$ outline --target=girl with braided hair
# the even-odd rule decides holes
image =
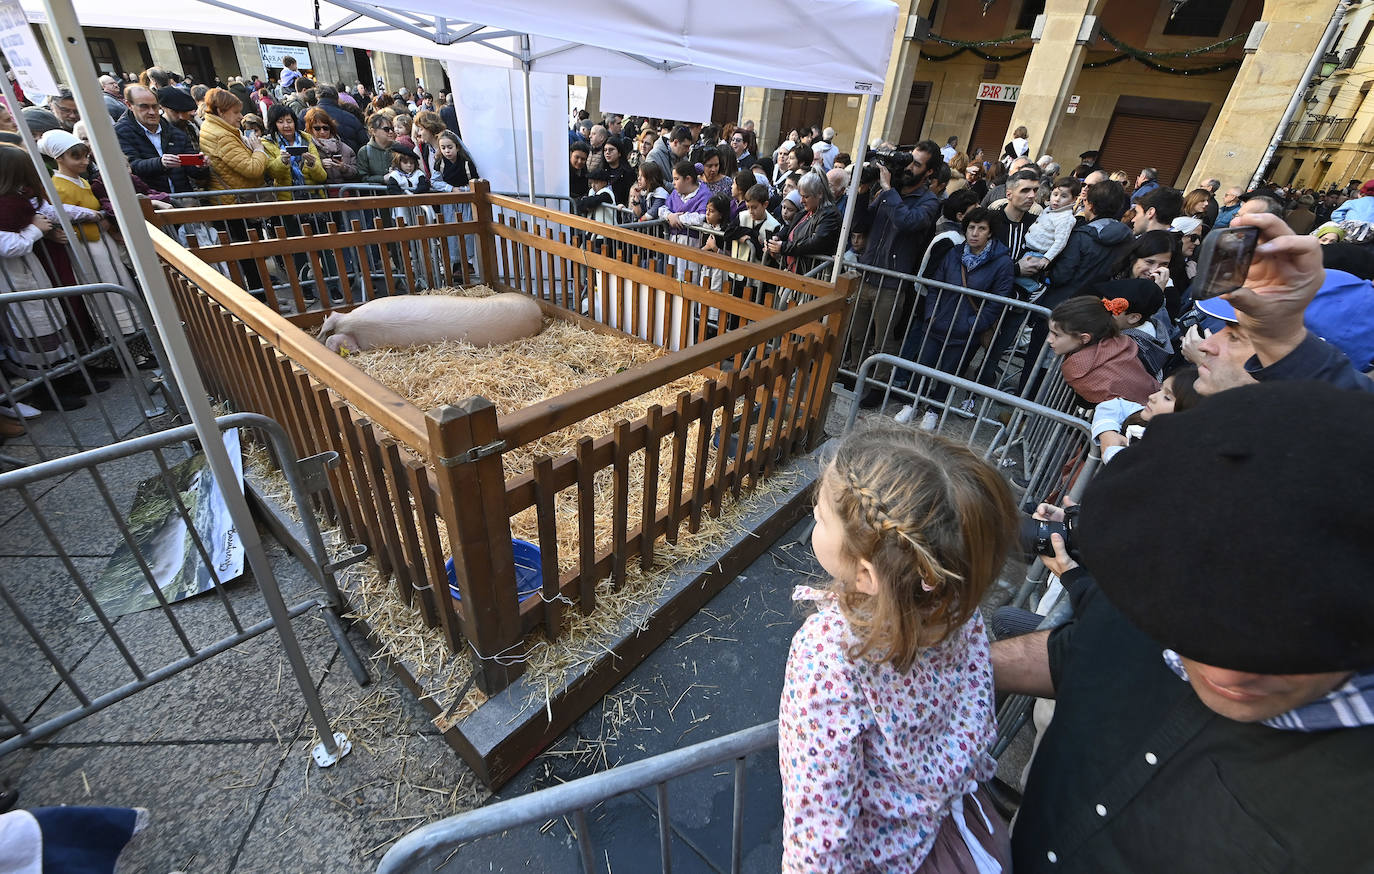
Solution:
[[[813,550],[832,582],[823,590],[799,586],[793,599],[815,602],[818,609],[793,637],[779,717],[779,746],[784,808],[784,871],[831,872],[870,871],[973,874],[1009,870],[1007,830],[978,784],[992,777],[996,764],[986,751],[996,736],[988,642],[978,605],[1016,542],[1018,526],[1015,504],[1003,478],[967,448],[917,429],[887,423],[846,436],[817,483]]]

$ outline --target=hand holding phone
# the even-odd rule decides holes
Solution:
[[[1205,299],[1229,293],[1244,287],[1254,256],[1259,234],[1258,227],[1240,225],[1211,231],[1204,240],[1199,252],[1197,276],[1192,288],[1192,294],[1195,299]]]

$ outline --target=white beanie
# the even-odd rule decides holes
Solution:
[[[71,133],[64,130],[56,129],[45,132],[37,143],[39,149],[42,154],[50,158],[55,159],[77,145],[82,145],[82,141]]]

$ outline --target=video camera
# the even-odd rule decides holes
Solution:
[[[893,186],[899,190],[906,189],[920,181],[911,170],[914,158],[911,152],[892,149],[876,149],[869,152],[873,164],[885,167],[890,171]]]

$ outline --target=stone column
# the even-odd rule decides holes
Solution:
[[[596,122],[601,121],[600,98],[601,81],[599,76],[591,76],[586,78],[587,91],[585,107],[589,114],[589,118]]]
[[[376,75],[383,79],[385,87],[394,94],[398,88],[406,85],[405,78],[406,73],[402,63],[402,56],[392,53],[373,51],[373,67]],[[371,87],[375,87],[375,82],[369,83]]]
[[[266,76],[266,70],[263,63],[258,39],[250,37],[232,36],[234,50],[239,66],[238,75],[243,76],[246,81],[251,81],[252,76],[256,75],[262,78]]]
[[[767,156],[777,145],[777,130],[781,123],[781,117],[786,91],[775,89],[767,89],[760,87],[744,87],[741,92],[740,115],[740,123],[752,119],[755,123],[755,131],[761,151]]]
[[[416,57],[414,60],[419,71],[419,77],[424,80],[425,90],[436,95],[444,89],[444,73],[441,61],[433,59]]]
[[[922,44],[906,38],[907,26],[913,16],[929,17],[934,0],[897,0],[899,16],[882,93],[875,104],[870,139],[879,138],[895,142],[901,133]],[[853,132],[836,140],[847,139],[854,148],[862,131],[862,99],[859,109],[849,126]]]
[[[1266,0],[1262,15],[1267,27],[1256,52],[1245,57],[1185,191],[1208,178],[1220,178],[1224,185],[1247,185],[1261,162],[1281,117],[1326,29],[1338,0]]]
[[[1086,16],[1095,14],[1101,0],[1047,0],[1044,16],[1044,26],[1029,58],[1011,123],[1003,141],[1009,141],[1015,128],[1023,125],[1028,129],[1032,161],[1038,155],[1047,152],[1081,70],[1086,48],[1077,41]]]
[[[182,72],[182,67],[173,32],[164,30],[143,30],[144,36],[154,65],[175,72]]]

